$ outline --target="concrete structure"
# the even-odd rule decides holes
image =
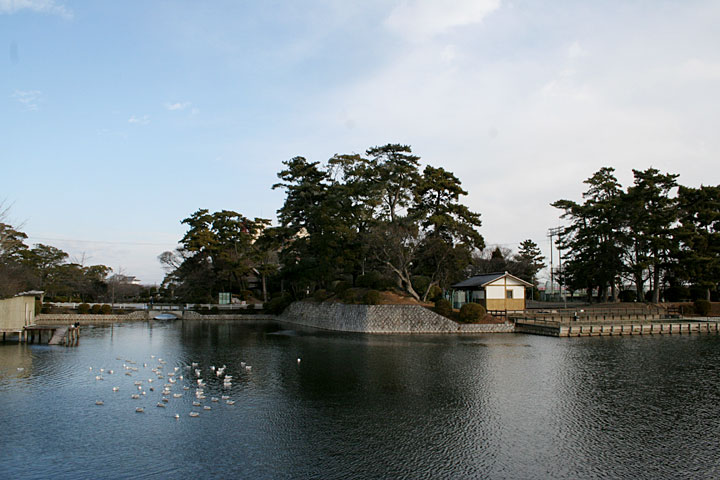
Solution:
[[[645,322],[635,323],[627,322],[592,324],[580,324],[553,322],[547,322],[539,320],[517,319],[515,323],[515,332],[520,333],[560,337],[605,336],[634,335],[664,335],[702,333],[712,334],[716,335],[720,334],[720,322],[714,321],[686,321],[688,320]]]
[[[306,301],[292,303],[278,319],[279,321],[327,330],[362,333],[385,334],[436,333],[510,333],[514,331],[514,324],[459,324],[424,307],[417,305],[350,305],[335,303],[318,303]]]
[[[453,308],[460,308],[463,304],[473,302],[482,304],[487,311],[518,312],[525,310],[525,295],[526,287],[531,287],[531,284],[506,272],[498,272],[476,276],[452,285],[452,300]]]
[[[35,292],[27,292],[11,298],[0,300],[0,332],[2,332],[4,337],[6,333],[22,333],[25,326],[33,324],[35,320],[35,301],[36,297]]]

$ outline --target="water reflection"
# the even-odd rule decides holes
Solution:
[[[3,463],[12,478],[126,478],[128,474],[163,478],[170,475],[244,478],[518,478],[666,477],[715,478],[720,426],[714,414],[720,392],[717,376],[719,338],[709,336],[560,339],[514,335],[462,336],[384,336],[348,335],[302,329],[269,322],[177,322],[85,328],[79,348],[0,344],[0,403],[4,407]],[[184,375],[172,389],[184,395],[169,398],[166,408],[155,408],[160,393],[148,390],[152,367],[162,357],[166,363],[163,372],[177,370]],[[234,406],[216,403],[197,418],[189,418],[197,380],[189,366],[195,361],[202,371],[207,397],[225,395],[237,400]],[[226,365],[233,378],[228,388],[209,367]],[[133,401],[128,394],[139,379],[148,395]],[[126,377],[121,368],[130,359],[139,370]],[[99,368],[118,370],[118,374],[95,380]],[[26,459],[33,456],[46,460],[28,469]],[[135,405],[145,405],[145,414],[135,414]],[[110,391],[113,385],[122,386],[117,396]]]

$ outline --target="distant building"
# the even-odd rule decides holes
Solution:
[[[525,307],[525,296],[526,288],[533,285],[506,272],[497,272],[472,277],[452,285],[452,300],[453,308],[459,308],[466,303],[480,303],[489,311],[523,311]]]

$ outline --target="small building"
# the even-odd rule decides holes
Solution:
[[[480,303],[488,311],[523,311],[525,307],[525,296],[526,288],[533,285],[506,272],[492,273],[474,276],[465,280],[452,285],[452,300],[453,308],[459,308],[466,303]]]
[[[35,300],[38,295],[42,295],[42,292],[31,291],[18,294],[14,297],[0,300],[0,332],[5,333],[14,333],[21,332],[25,326],[33,324],[35,320]]]

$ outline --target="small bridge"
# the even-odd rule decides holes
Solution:
[[[148,310],[148,319],[168,320],[177,319],[182,319],[183,315],[183,310]]]

